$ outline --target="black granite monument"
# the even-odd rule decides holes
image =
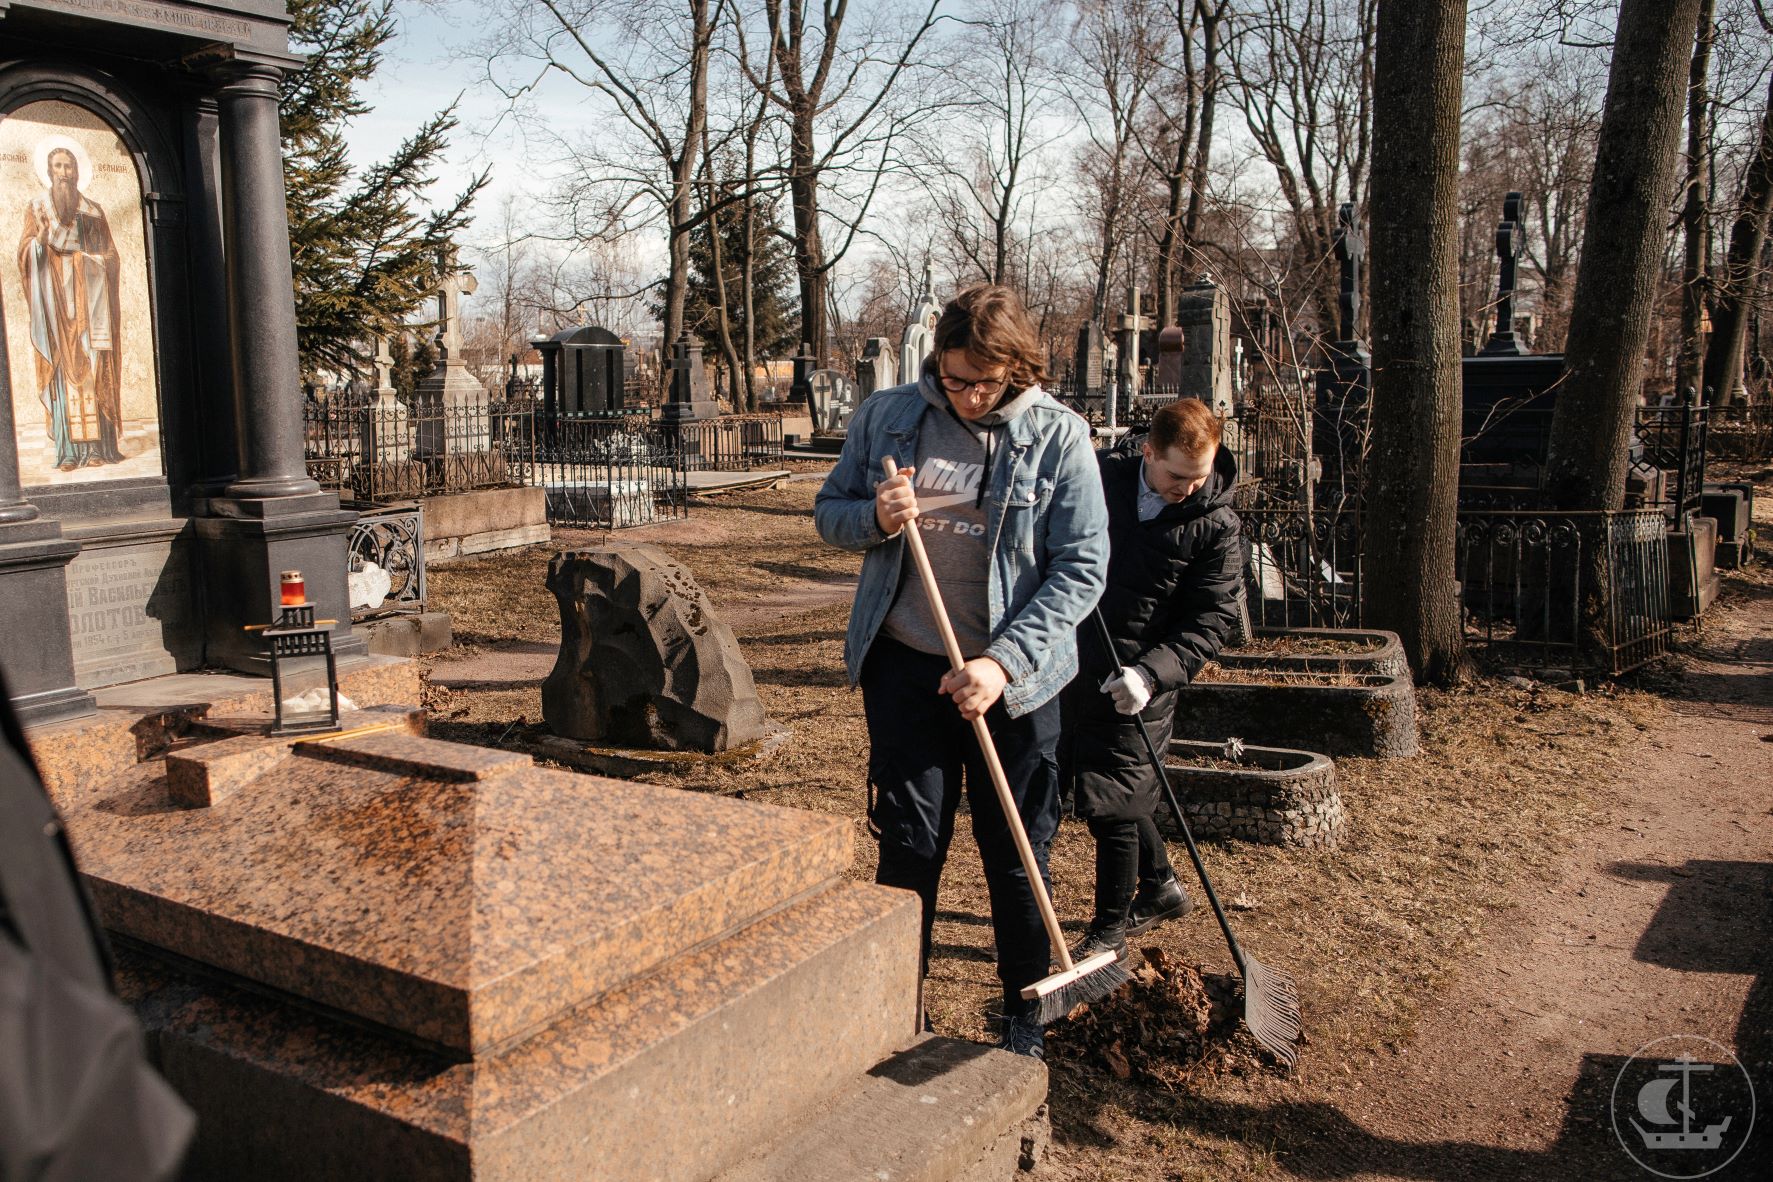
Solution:
[[[278,115],[279,81],[300,63],[287,46],[288,16],[279,0],[222,0],[202,5],[156,0],[0,0],[0,186],[20,247],[0,263],[0,619],[0,657],[22,716],[39,723],[86,712],[94,688],[207,664],[266,673],[262,643],[243,625],[272,617],[281,569],[302,569],[321,617],[337,619],[337,652],[362,652],[348,625],[346,534],[355,517],[307,476]]]
[[[585,326],[566,330],[533,342],[542,360],[545,417],[616,414],[623,410],[626,378],[625,345],[619,336],[601,327]]]

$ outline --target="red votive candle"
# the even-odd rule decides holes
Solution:
[[[280,574],[280,595],[281,607],[299,606],[306,603],[305,585],[301,572],[297,570],[285,570]]]

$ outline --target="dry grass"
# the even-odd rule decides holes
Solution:
[[[1097,1180],[1272,1177],[1311,1127],[1283,1115],[1364,1066],[1368,1056],[1410,1040],[1425,1001],[1526,886],[1544,878],[1572,837],[1602,817],[1634,736],[1664,709],[1651,695],[1610,687],[1585,695],[1513,688],[1489,679],[1457,691],[1421,693],[1422,754],[1406,761],[1338,760],[1338,774],[1349,826],[1336,851],[1297,852],[1233,842],[1210,845],[1204,855],[1241,938],[1261,960],[1298,977],[1309,1039],[1294,1077],[1281,1078],[1244,1055],[1215,1056],[1154,1083],[1120,1079],[1106,1062],[1055,1061],[1051,1076],[1058,1174]],[[820,544],[809,519],[816,483],[800,482],[779,490],[736,494],[696,507],[692,524],[646,531],[695,575],[719,609],[730,612],[767,712],[795,732],[785,750],[747,765],[664,780],[676,785],[849,816],[858,835],[857,876],[872,873],[862,814],[867,743],[859,696],[845,686],[841,654],[848,604],[780,614],[762,610],[783,582],[853,577],[858,559]],[[984,1039],[985,1011],[997,995],[982,877],[963,815],[944,885],[928,999],[938,1031]],[[548,552],[532,549],[439,567],[430,576],[435,603],[454,614],[458,636],[482,648],[551,641],[558,636],[556,610],[542,583]],[[457,691],[434,700],[454,736],[493,743],[520,718],[539,718],[538,689],[487,694]],[[1052,850],[1057,902],[1066,926],[1081,931],[1089,909],[1093,847],[1082,826],[1066,824]],[[1159,928],[1148,942],[1178,962],[1227,972],[1231,960],[1204,906],[1188,921]]]

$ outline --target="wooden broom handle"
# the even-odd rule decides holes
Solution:
[[[1023,826],[984,716],[980,714],[971,721],[1006,822],[1013,838],[1049,937],[1055,949],[1063,971],[1072,971],[1074,967],[1030,842]],[[965,662],[921,539],[921,530],[915,517],[902,525],[901,533],[905,536],[953,672],[960,672]],[[894,457],[886,456],[881,460],[886,476],[890,480],[898,473]]]

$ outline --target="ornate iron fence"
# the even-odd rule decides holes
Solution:
[[[351,606],[354,621],[388,613],[424,612],[427,595],[423,537],[423,505],[415,504],[367,509],[351,527],[348,539],[349,564],[354,593],[372,565],[387,573],[390,581],[386,597],[377,603]]]
[[[1659,470],[1668,474],[1667,494],[1656,502],[1670,520],[1678,524],[1700,509],[1705,475],[1709,420],[1709,408],[1688,403],[1671,406],[1640,407],[1636,415],[1636,437],[1642,449],[1633,457],[1632,468],[1647,475]]]
[[[1594,670],[1614,675],[1638,667],[1668,651],[1672,634],[1665,516],[1657,509],[1551,513],[1528,511],[1461,512],[1457,526],[1456,575],[1460,583],[1467,643],[1485,646],[1498,663],[1512,668]]]
[[[622,528],[685,516],[687,509],[687,486],[682,455],[673,430],[637,415],[614,419],[557,419],[543,424],[531,455],[511,462],[511,472],[520,483],[543,487],[550,525],[608,529]]]
[[[783,458],[783,422],[781,414],[722,415],[718,418],[663,424],[661,429],[674,433],[684,465],[688,470],[746,470],[779,464]]]
[[[1239,510],[1247,548],[1246,583],[1252,625],[1260,627],[1358,627],[1362,619],[1362,544],[1361,513],[1355,508],[1316,511],[1302,506],[1265,504]]]
[[[1708,412],[1707,441],[1708,457],[1751,462],[1773,461],[1773,405],[1739,406],[1712,406]]]
[[[365,403],[336,399],[304,406],[304,453],[310,476],[350,501],[373,504],[515,484],[512,464],[521,464],[534,447],[534,408],[528,401],[468,401],[454,406],[422,398],[414,406],[393,398]]]

